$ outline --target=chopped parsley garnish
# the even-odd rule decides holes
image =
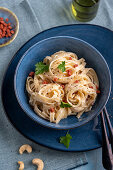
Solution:
[[[66,136],[64,136],[60,137],[60,143],[65,145],[67,149],[68,147],[69,149],[70,141],[72,138],[72,136],[67,132]]]
[[[43,62],[39,62],[35,65],[36,69],[35,67],[35,73],[36,75],[41,74],[45,72],[49,71],[49,65],[45,65]]]
[[[62,61],[62,65],[61,63],[58,67],[63,73],[66,69],[65,68],[65,61]]]
[[[72,107],[69,103],[61,102],[60,107],[63,108],[68,107]]]

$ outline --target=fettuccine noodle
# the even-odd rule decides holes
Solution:
[[[59,123],[60,120],[66,118],[70,115],[76,115],[77,119],[78,118],[85,112],[87,112],[91,110],[92,106],[95,102],[97,95],[97,91],[99,87],[99,83],[98,78],[95,71],[91,68],[85,68],[86,64],[84,58],[78,59],[77,55],[71,52],[60,51],[50,56],[45,57],[43,61],[46,65],[49,65],[49,69],[48,71],[38,75],[34,74],[34,76],[28,76],[27,78],[26,85],[26,89],[29,95],[29,102],[30,104],[33,108],[36,113],[37,114],[41,117],[50,121],[50,122]],[[60,69],[57,67],[65,61],[65,70],[64,72]],[[67,106],[61,107],[61,102],[63,102],[69,106]]]

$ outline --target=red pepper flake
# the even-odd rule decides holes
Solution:
[[[43,84],[47,84],[49,83],[45,80],[41,83]]]
[[[7,18],[4,20],[7,22],[10,20]]]
[[[76,64],[75,63],[74,68],[79,66],[77,65],[79,64]]]
[[[68,70],[66,70],[66,71],[69,77],[70,76],[72,75],[72,70],[70,69]]]
[[[100,90],[98,90],[95,92],[99,94],[100,92]]]
[[[88,87],[93,89],[93,86],[90,86]]]
[[[34,75],[34,72],[30,72],[29,75],[31,77],[35,76]]]
[[[64,98],[63,102],[67,103],[67,100],[65,99]]]
[[[79,83],[79,80],[75,80],[75,83]]]
[[[67,103],[67,100],[65,96],[63,99],[63,102]]]
[[[98,89],[98,86],[96,84],[96,89]]]
[[[54,81],[57,81],[58,79],[59,78],[54,78]]]
[[[69,57],[69,60],[72,60],[72,57]]]
[[[61,84],[63,85],[61,85],[64,90],[65,86],[66,85]]]
[[[55,110],[52,106],[50,109],[50,112],[55,112]]]

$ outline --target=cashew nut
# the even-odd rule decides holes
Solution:
[[[37,170],[43,170],[44,166],[44,162],[40,159],[36,158],[32,160],[32,163],[38,166]]]
[[[23,154],[24,151],[28,151],[26,152],[31,153],[32,151],[32,147],[30,145],[26,144],[22,145],[19,149],[19,153],[22,154]]]
[[[19,166],[20,164],[19,170],[23,170],[24,168],[24,163],[22,161],[18,161]]]

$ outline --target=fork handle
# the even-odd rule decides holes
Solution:
[[[103,110],[100,115],[101,115],[102,129],[102,140],[103,138],[102,143],[102,162],[105,169],[109,170],[113,170],[113,157],[111,149],[109,142],[107,133],[105,123],[103,112]]]
[[[113,152],[113,130],[109,117],[106,107],[104,109],[105,116],[106,118],[109,131],[110,141],[112,149],[112,154]]]

